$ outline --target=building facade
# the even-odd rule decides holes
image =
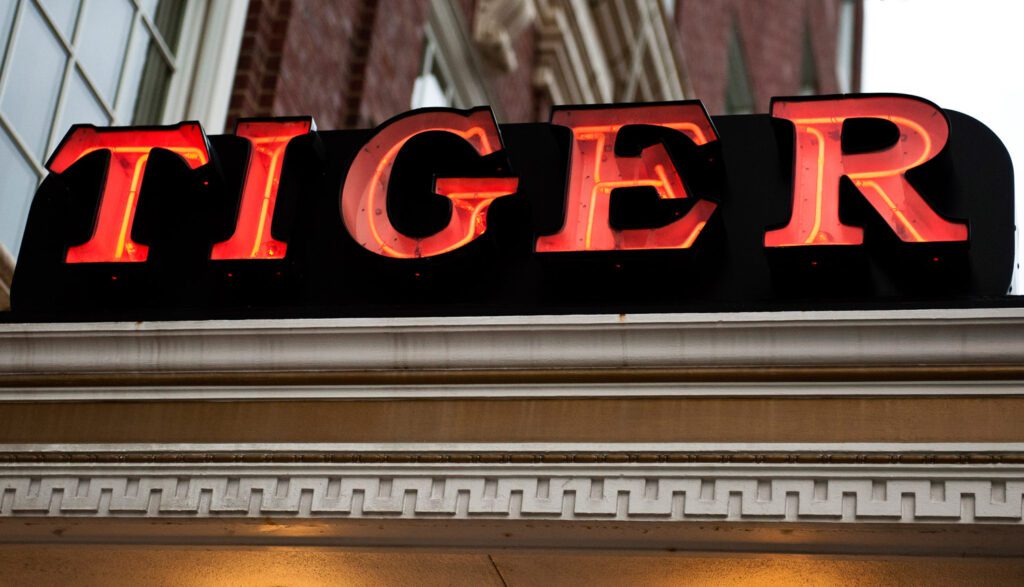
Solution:
[[[46,172],[46,161],[71,124],[124,125],[170,124],[183,120],[200,120],[209,135],[231,130],[238,117],[312,115],[321,128],[369,128],[413,107],[490,105],[499,123],[547,121],[551,105],[702,99],[712,115],[766,111],[771,96],[857,91],[860,48],[861,5],[853,0],[745,2],[477,0],[409,0],[397,12],[375,0],[353,0],[330,4],[301,0],[207,2],[203,0],[74,0],[66,2],[7,0],[0,15],[0,175],[9,179],[0,210],[0,308],[5,305],[31,197]]]
[[[858,90],[860,5],[850,1],[742,2],[479,0],[452,1],[422,0],[406,3],[401,11],[389,11],[377,1],[349,2],[328,9],[302,0],[250,3],[229,113],[230,118],[303,113],[313,115],[323,128],[369,128],[412,107],[490,105],[500,123],[547,121],[551,105],[702,99],[712,115],[766,111],[771,96],[844,93]]]
[[[1024,435],[1019,424],[1024,416],[1024,311],[1005,308],[531,316],[0,324],[0,566],[18,584],[663,584],[810,583],[1019,583],[1024,577]],[[860,5],[850,1],[464,0],[373,1],[253,0],[245,2],[124,0],[95,24],[96,1],[17,0],[0,7],[0,124],[5,184],[2,243],[16,255],[31,192],[45,171],[45,159],[70,121],[148,125],[196,118],[214,135],[247,117],[313,115],[320,129],[369,128],[413,107],[490,105],[501,123],[545,121],[553,105],[702,99],[712,115],[764,112],[770,97],[858,90]],[[91,56],[98,36],[119,51],[114,67]],[[8,258],[0,277],[9,285],[17,266]]]

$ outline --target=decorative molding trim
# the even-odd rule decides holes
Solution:
[[[859,467],[900,466],[1024,465],[1024,443],[555,443],[536,443],[331,443],[188,443],[0,444],[0,465],[128,465],[145,464],[170,465],[255,464],[337,464],[402,466],[412,464],[432,466],[547,465],[679,466],[718,464],[732,466],[769,465],[855,465]]]
[[[685,97],[680,75],[682,68],[676,57],[676,52],[673,44],[675,24],[671,15],[666,12],[662,2],[658,0],[610,0],[593,5],[594,19],[614,76],[615,102],[635,102],[681,100]]]
[[[136,375],[250,374],[396,371],[402,373],[425,371],[452,372],[489,370],[504,373],[507,381],[518,381],[516,370],[549,371],[612,369],[619,373],[652,369],[744,369],[757,373],[783,368],[918,369],[964,367],[982,369],[1021,368],[1024,345],[1024,308],[990,308],[986,309],[758,313],[340,319],[317,319],[0,325],[0,375],[34,378],[58,373],[63,378],[95,374]]]
[[[473,37],[485,57],[500,70],[507,73],[517,69],[518,63],[513,44],[517,36],[525,29],[533,24],[537,17],[537,8],[534,0],[480,0],[475,8]]]
[[[468,468],[417,465],[413,468],[333,466],[204,466],[64,467],[5,467],[0,478],[0,516],[168,517],[211,518],[216,517],[385,518],[504,519],[653,521],[958,523],[965,524],[1021,524],[1024,520],[1024,471],[1019,467],[884,467],[854,469],[847,467],[673,466],[565,467],[553,466]]]
[[[0,465],[89,463],[94,464],[257,464],[261,463],[402,464],[454,464],[458,465],[531,464],[613,465],[632,464],[683,464],[865,465],[870,466],[893,465],[1024,465],[1024,451],[956,452],[939,454],[932,452],[823,452],[819,451],[791,452],[782,451],[730,452],[725,451],[683,452],[558,451],[540,452],[497,450],[486,452],[416,452],[288,451],[254,450],[246,452],[223,452],[183,451],[170,453],[151,451],[123,452],[115,450],[82,451],[70,452],[56,450],[41,452],[0,452]]]
[[[125,385],[58,387],[0,387],[0,402],[230,400],[355,400],[368,399],[391,400],[426,399],[622,398],[687,397],[699,398],[786,397],[918,397],[922,398],[961,396],[1004,397],[1024,396],[1024,381],[968,380],[964,381],[886,381],[844,382],[840,381],[735,383],[731,382],[622,383],[504,384],[485,385],[472,383],[425,384],[279,385]]]
[[[553,104],[607,103],[614,99],[613,78],[602,41],[593,18],[591,6],[580,0],[559,1],[555,0],[537,0],[538,45],[534,73],[534,85],[549,95]]]

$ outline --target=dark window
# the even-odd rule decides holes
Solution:
[[[725,102],[725,114],[741,114],[752,113],[754,109],[754,101],[740,37],[738,30],[734,27],[730,35],[728,51],[728,74]]]

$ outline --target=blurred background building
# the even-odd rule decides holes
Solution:
[[[372,126],[411,107],[492,105],[499,122],[547,121],[551,105],[703,99],[711,114],[765,112],[771,96],[857,91],[861,6],[852,0],[777,0],[764,2],[645,0],[426,0],[404,3],[400,12],[374,0],[359,0],[331,6],[304,0],[262,0],[250,2],[228,117],[310,113],[326,128]]]
[[[0,290],[7,290],[34,188],[45,174],[46,159],[73,123],[108,125],[172,124],[181,120],[200,120],[209,135],[231,130],[239,117],[313,115],[321,129],[371,127],[411,107],[491,105],[499,122],[547,121],[551,105],[702,99],[712,115],[766,111],[771,96],[858,91],[862,8],[856,0],[688,0],[405,0],[394,4],[377,0],[317,1],[313,0],[0,0],[0,175],[6,184],[0,207]]]

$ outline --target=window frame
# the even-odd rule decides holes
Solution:
[[[29,11],[35,11],[63,52],[64,63],[60,74],[57,98],[51,114],[42,158],[36,153],[26,138],[19,133],[11,117],[0,109],[0,128],[22,160],[34,172],[36,187],[46,176],[45,162],[68,131],[61,122],[75,75],[84,81],[86,90],[112,126],[133,124],[134,108],[128,111],[125,101],[131,90],[132,77],[126,74],[138,59],[146,59],[146,51],[133,54],[133,43],[140,31],[145,30],[170,70],[164,103],[155,123],[172,124],[185,119],[197,119],[203,122],[207,132],[218,133],[223,131],[249,1],[185,0],[177,40],[165,40],[151,16],[144,8],[141,0],[125,0],[133,10],[130,27],[123,47],[124,57],[120,65],[115,92],[108,100],[80,61],[80,49],[77,45],[85,25],[84,13],[89,3],[102,0],[81,0],[76,8],[74,23],[69,39],[41,0],[15,0],[0,61],[0,98],[4,95],[10,77],[16,44]],[[22,225],[12,238],[22,234],[32,195],[28,193],[23,209]],[[0,197],[22,197],[22,194],[0,193]],[[10,255],[6,243],[0,241],[0,246]],[[170,51],[169,42],[177,46],[177,52]]]
[[[427,50],[431,41],[435,43],[433,59],[447,78],[450,85],[445,91],[446,95],[450,94],[449,107],[464,108],[489,104],[500,120],[502,114],[496,100],[491,100],[486,88],[481,81],[483,75],[472,39],[468,32],[468,27],[461,14],[461,9],[450,0],[431,0],[428,17],[424,29],[425,38],[424,51],[419,78],[427,72]]]

